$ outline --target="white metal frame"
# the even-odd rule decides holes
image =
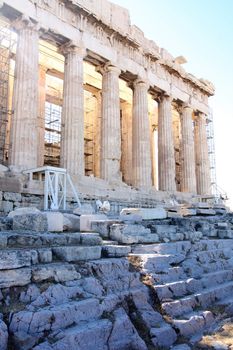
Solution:
[[[61,168],[49,166],[45,166],[41,167],[24,171],[24,173],[29,174],[29,180],[32,181],[33,179],[33,175],[36,174],[39,180],[44,181],[44,210],[57,210],[61,209],[66,210],[67,186],[68,185],[70,186],[75,199],[79,207],[82,207],[79,199],[78,194],[70,177],[65,168]]]

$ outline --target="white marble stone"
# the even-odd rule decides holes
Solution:
[[[133,88],[133,109],[132,132],[132,183],[134,187],[143,187],[150,188],[152,185],[152,170],[150,144],[150,130],[148,110],[148,98],[147,94],[148,90],[148,84],[141,79],[137,79],[134,83]]]
[[[197,189],[197,193],[201,195],[207,195],[211,193],[210,169],[210,165],[208,153],[207,131],[206,130],[206,116],[200,113],[196,118],[195,123],[195,147],[196,169]]]
[[[159,185],[159,189],[163,191],[176,191],[175,174],[175,165],[174,146],[173,142],[172,119],[172,115],[171,106],[172,98],[168,96],[161,96],[158,107],[158,165]]]
[[[187,192],[196,193],[196,184],[195,161],[194,137],[194,135],[192,115],[193,111],[189,106],[185,106],[182,110],[180,119],[181,121],[181,132],[182,136],[181,143],[181,168],[182,172],[181,181],[181,192]]]
[[[61,167],[66,168],[70,174],[79,175],[84,175],[84,101],[83,78],[83,57],[85,56],[86,52],[83,46],[76,46],[76,44],[70,42],[61,48],[61,50],[65,56],[64,86],[63,93],[62,123],[61,138]]]
[[[121,180],[120,166],[121,152],[120,110],[119,85],[119,79],[120,69],[110,63],[99,69],[102,73],[102,103],[101,136],[101,153],[100,172],[101,178],[110,182],[115,181]]]
[[[16,57],[14,86],[13,101],[14,118],[13,116],[12,121],[10,140],[10,155],[9,164],[20,167],[23,169],[29,169],[37,166],[37,127],[38,105],[38,75],[39,53],[39,37],[38,26],[29,19],[25,17],[20,17],[14,24],[18,34]]]

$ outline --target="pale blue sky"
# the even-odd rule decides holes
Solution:
[[[116,0],[112,1],[128,9],[131,17],[131,23],[136,25],[143,30],[145,34],[149,39],[153,39],[160,47],[164,47],[175,57],[181,55],[185,56],[188,61],[184,66],[185,69],[196,76],[205,78],[213,82],[216,88],[216,93],[214,97],[210,98],[210,104],[213,109],[214,116],[216,148],[217,172],[217,182],[221,188],[225,189],[231,198],[232,208],[233,206],[233,0]]]

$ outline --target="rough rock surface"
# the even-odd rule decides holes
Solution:
[[[110,235],[112,241],[107,240],[103,241],[98,233],[94,232],[57,234],[19,231],[0,231],[0,306],[3,317],[0,323],[0,349],[5,350],[8,336],[8,349],[27,350],[31,349],[44,350],[84,349],[89,350],[116,350],[121,349],[156,350],[161,349],[186,350],[195,349],[204,331],[209,333],[222,317],[233,317],[233,271],[233,240],[228,238],[221,239],[216,235],[213,239],[212,232],[232,230],[232,217],[228,215],[225,219],[197,217],[191,219],[181,218],[143,221],[143,224],[129,224],[110,222],[96,226]],[[168,243],[147,242],[146,237],[164,235],[172,241]],[[144,237],[145,241],[138,241],[130,244],[121,240],[126,237]]]

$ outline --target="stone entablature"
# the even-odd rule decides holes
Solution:
[[[97,55],[100,62],[104,62],[109,61],[118,66],[122,72],[122,76],[135,75],[148,80],[152,90],[165,92],[174,97],[172,98],[185,102],[189,102],[192,108],[208,115],[208,96],[213,95],[214,91],[213,85],[209,82],[205,80],[196,78],[192,75],[186,72],[165,49],[160,48],[151,40],[146,39],[142,31],[134,25],[130,26],[130,19],[127,10],[111,3],[105,0],[97,1],[99,5],[93,6],[92,2],[88,0],[67,1],[63,2],[56,0],[23,0],[17,3],[13,0],[7,0],[3,2],[37,21],[41,27],[45,32],[46,37],[53,36],[56,40],[58,35],[62,35],[65,42],[68,39],[78,43],[81,39],[88,52],[88,59],[92,60]]]

